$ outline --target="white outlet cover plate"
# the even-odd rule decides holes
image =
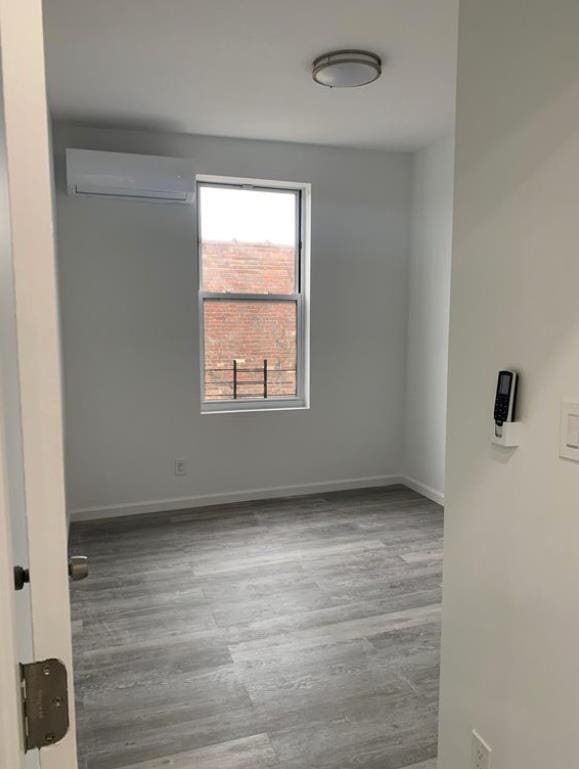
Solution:
[[[579,426],[579,401],[566,401],[561,402],[560,433],[560,448],[559,453],[562,458],[573,460],[579,462]]]

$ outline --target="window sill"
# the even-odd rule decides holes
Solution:
[[[267,406],[255,401],[247,401],[242,404],[238,403],[234,404],[229,402],[225,403],[203,403],[201,410],[201,415],[222,414],[265,413],[273,413],[295,411],[304,411],[309,410],[310,406],[302,400],[289,400],[275,403],[272,400]]]

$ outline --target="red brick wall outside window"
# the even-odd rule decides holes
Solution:
[[[297,394],[296,362],[297,358],[297,340],[296,303],[291,301],[265,302],[246,300],[216,300],[206,299],[203,306],[204,336],[205,400],[226,400],[234,397],[234,360],[237,367],[237,398],[264,397],[264,360],[267,360],[267,397],[293,396]],[[207,241],[202,243],[202,288],[204,292],[262,294],[290,294],[295,292],[296,255],[294,247],[267,243],[223,242]]]

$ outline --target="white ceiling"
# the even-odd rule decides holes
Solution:
[[[454,109],[458,0],[44,0],[49,100],[54,117],[82,122],[213,135],[366,147],[417,148],[444,134],[452,125]],[[328,49],[366,47],[384,57],[387,65],[380,81],[360,89],[328,89],[315,84],[310,77],[311,60]]]

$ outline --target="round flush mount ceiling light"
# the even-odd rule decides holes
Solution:
[[[368,84],[378,79],[382,72],[382,62],[379,56],[370,52],[358,50],[340,50],[327,53],[316,58],[313,63],[312,75],[315,82],[331,88],[356,87]]]

